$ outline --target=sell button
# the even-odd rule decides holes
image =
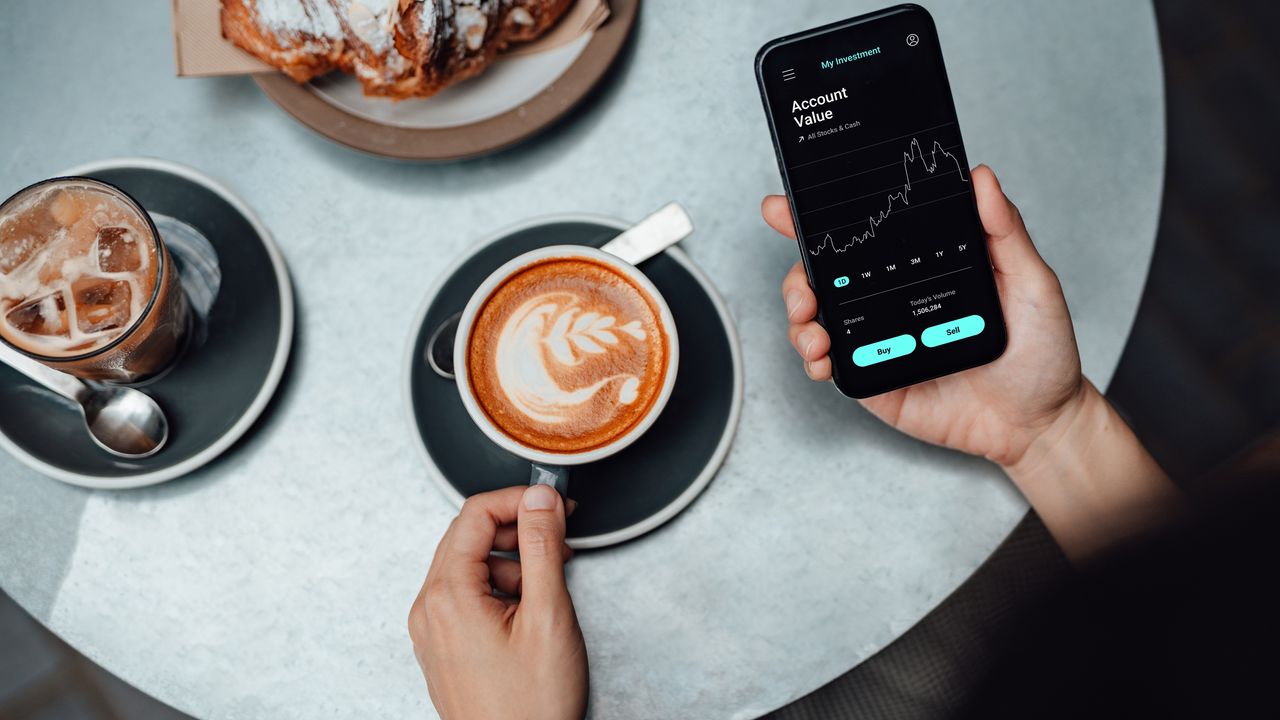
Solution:
[[[960,319],[927,328],[921,335],[921,340],[926,347],[935,347],[975,336],[981,333],[985,327],[985,320],[980,315],[971,315]]]
[[[901,335],[886,340],[859,347],[853,352],[852,361],[859,367],[864,367],[907,355],[913,352],[916,347],[915,338],[911,335]]]

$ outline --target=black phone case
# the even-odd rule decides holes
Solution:
[[[815,28],[773,39],[762,46],[756,55],[754,65],[757,82],[772,142],[793,220],[799,216],[795,203],[788,171],[785,164],[763,74],[763,62],[768,53],[776,48],[801,40],[871,22],[903,12],[918,12],[927,20],[936,37],[936,25],[926,9],[913,3],[905,3]],[[1001,312],[991,328],[999,331],[1001,338],[994,352],[976,362],[961,364],[937,374],[928,374],[886,387],[866,389],[854,387],[839,371],[841,363],[834,355],[835,343],[832,348],[832,380],[840,392],[850,398],[863,399],[985,365],[999,358],[1007,347],[1008,337],[1003,310],[997,296],[994,306]],[[797,221],[797,246],[811,288],[815,286],[809,255],[804,249],[802,235]],[[831,331],[824,318],[824,309],[819,295],[817,322],[831,335]],[[955,106],[948,77],[945,83],[946,99],[955,117]],[[993,269],[987,267],[991,293],[997,293]],[[981,228],[975,196],[972,209],[975,220]],[[940,47],[935,47],[938,62],[945,70]]]

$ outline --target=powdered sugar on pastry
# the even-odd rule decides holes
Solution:
[[[249,10],[256,8],[258,21],[284,43],[302,36],[338,41],[346,39],[348,30],[376,53],[384,53],[393,47],[395,27],[400,18],[400,0],[269,0],[241,0]]]
[[[341,39],[345,36],[334,7],[326,0],[242,0],[245,6],[252,11],[256,8],[257,16],[262,25],[274,33],[279,40],[286,41],[301,36],[309,35],[314,38]]]
[[[483,44],[488,24],[487,18],[483,10],[479,7],[467,4],[463,4],[458,7],[455,17],[455,25],[459,36],[463,38],[467,49],[473,51],[478,50]]]
[[[431,96],[450,84],[481,72],[502,49],[513,43],[532,40],[547,30],[575,0],[222,0],[222,34],[236,44],[302,83],[336,69],[358,76],[367,94],[399,98]]]
[[[353,33],[369,46],[376,53],[384,52],[392,46],[395,26],[399,19],[399,0],[353,0],[349,6],[348,17]]]

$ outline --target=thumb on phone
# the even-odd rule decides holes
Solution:
[[[971,176],[981,221],[988,238],[988,248],[994,268],[1003,275],[1041,275],[1050,270],[1035,247],[1018,209],[1004,193],[995,173],[984,163],[972,169]]]

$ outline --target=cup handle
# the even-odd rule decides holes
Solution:
[[[567,498],[569,479],[569,467],[565,466],[547,465],[535,462],[531,463],[530,485],[548,485],[557,491],[563,498]]]

